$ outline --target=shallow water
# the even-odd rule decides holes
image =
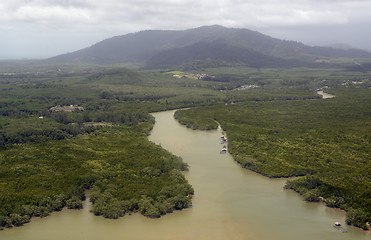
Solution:
[[[88,240],[103,239],[154,239],[164,240],[169,239],[207,239],[282,240],[347,240],[370,239],[370,235],[352,227],[345,226],[348,232],[342,233],[336,230],[333,225],[336,220],[344,224],[345,214],[339,210],[327,208],[322,204],[304,202],[295,192],[283,189],[285,179],[270,179],[244,169],[234,162],[229,154],[220,154],[221,145],[220,141],[221,131],[193,131],[177,123],[173,118],[174,111],[155,113],[156,123],[149,139],[175,154],[181,156],[190,166],[190,171],[186,173],[186,177],[195,189],[195,195],[193,201],[193,207],[164,216],[159,219],[150,219],[137,214],[129,215],[117,220],[111,220],[95,216],[89,212],[89,207],[86,202],[84,210],[64,210],[45,218],[36,218],[21,228],[8,229],[0,232],[0,240],[36,240],[51,239],[55,240],[70,239]]]

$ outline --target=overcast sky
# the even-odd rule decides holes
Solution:
[[[282,39],[297,40],[305,43],[318,44],[345,43],[355,47],[371,49],[371,0],[0,0],[0,31],[1,35],[0,58],[44,58],[84,48],[109,37],[150,29],[181,30],[207,25],[219,24],[227,27],[248,28]]]

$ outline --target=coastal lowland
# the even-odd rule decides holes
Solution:
[[[63,208],[80,209],[88,193],[92,214],[114,219],[136,212],[148,217],[154,218],[192,206],[192,196],[196,194],[182,173],[189,168],[181,159],[146,139],[155,122],[150,113],[174,109],[188,108],[176,112],[174,118],[191,129],[206,130],[216,129],[220,125],[228,139],[228,151],[242,167],[272,178],[288,178],[285,188],[297,191],[307,201],[322,201],[329,207],[344,209],[347,213],[346,223],[367,230],[371,219],[371,55],[363,51],[308,47],[303,45],[270,38],[248,31],[232,32],[237,39],[241,37],[261,39],[262,46],[249,47],[228,37],[233,30],[214,26],[191,30],[212,40],[209,44],[195,38],[185,46],[176,32],[142,32],[121,38],[123,43],[138,42],[128,38],[147,38],[151,34],[164,34],[148,54],[127,50],[142,48],[126,46],[127,55],[114,55],[114,46],[103,41],[99,46],[106,49],[100,58],[92,55],[95,47],[41,61],[0,61],[0,228],[9,228],[27,223],[34,217],[44,217]]]

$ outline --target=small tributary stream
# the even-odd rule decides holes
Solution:
[[[270,179],[241,168],[232,158],[229,154],[219,154],[223,145],[220,142],[221,130],[209,131],[194,131],[186,128],[175,121],[173,117],[174,111],[155,113],[156,123],[149,139],[175,154],[182,157],[190,166],[190,171],[185,174],[188,180],[195,190],[195,195],[193,201],[193,207],[164,216],[159,219],[149,219],[138,214],[128,215],[117,220],[111,220],[95,216],[89,212],[88,203],[83,210],[63,210],[45,218],[36,218],[23,227],[5,230],[0,233],[0,240],[54,240],[77,239],[81,240],[122,239],[133,240],[137,239],[150,240],[184,239],[189,240],[231,240],[235,239],[252,240],[349,240],[370,239],[370,235],[355,228],[346,226],[348,233],[341,233],[333,227],[334,222],[338,221],[344,224],[345,214],[339,210],[327,208],[322,204],[304,202],[299,195],[292,191],[282,189],[286,179]]]

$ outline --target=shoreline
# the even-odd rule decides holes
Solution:
[[[245,169],[258,174],[264,177],[271,179],[285,179],[287,184],[288,180],[302,178],[311,175],[305,174],[306,175],[286,176],[269,176],[262,173],[249,168],[248,166],[245,166],[239,161],[228,151],[227,151],[231,156],[234,161],[243,169]],[[335,207],[330,207],[326,206],[326,204],[325,200],[322,196],[318,196],[320,200],[315,202],[317,202],[325,205],[326,208],[330,208],[342,211],[346,215],[348,211],[345,210],[341,208]],[[370,224],[365,224],[370,228],[366,230],[359,227],[353,225],[349,225],[344,222],[345,226],[350,226],[358,230],[367,234],[371,234],[371,228]],[[216,130],[214,129],[194,129],[183,123],[178,119],[174,117],[175,120],[180,124],[184,126],[193,130],[208,131]],[[320,91],[319,90],[318,94],[323,96],[323,99],[333,98],[337,96],[330,94]],[[221,125],[218,121],[214,119],[214,120],[218,125],[217,129],[221,129],[223,135],[227,136],[227,132],[221,127]],[[302,199],[302,201],[307,202],[311,202],[304,199],[302,193],[295,189],[286,189],[288,190],[292,190],[298,194]]]

